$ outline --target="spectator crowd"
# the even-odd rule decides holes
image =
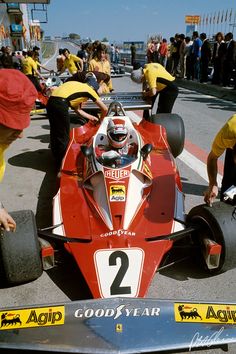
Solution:
[[[156,62],[162,64],[170,74],[176,77],[184,79],[198,81],[201,83],[211,82],[213,84],[236,89],[236,42],[233,38],[233,32],[228,32],[225,36],[222,32],[218,32],[215,36],[214,40],[210,40],[205,33],[198,33],[198,31],[194,31],[192,37],[186,36],[183,34],[175,34],[175,36],[171,37],[168,44],[166,39],[159,40],[151,38],[147,46],[146,59],[148,64]]]
[[[228,32],[225,36],[222,32],[218,32],[213,39],[208,39],[206,33],[199,33],[195,30],[191,37],[176,33],[175,36],[169,38],[169,43],[166,38],[160,39],[157,37],[150,39],[147,45],[146,58],[146,63],[160,63],[172,76],[184,79],[198,81],[202,83],[210,82],[217,85],[236,88],[236,42],[233,37],[233,32]],[[70,53],[67,48],[59,50],[59,54],[57,58],[57,71],[63,73],[67,68],[72,75],[79,71],[98,71],[110,75],[111,73],[112,65],[117,64],[121,61],[120,48],[112,44],[108,46],[98,41],[93,41],[95,42],[82,44],[76,55]],[[24,67],[24,63],[29,61],[28,57],[32,58],[37,64],[32,70],[31,80],[35,81],[34,77],[41,78],[40,73],[41,63],[40,65],[38,47],[34,47],[32,50],[19,52],[13,52],[9,46],[1,47],[0,56],[0,68],[15,68],[25,72]],[[134,65],[137,56],[135,42],[130,45],[131,61],[131,65]],[[111,80],[109,83],[105,83],[103,94],[113,90]],[[72,57],[75,64],[73,72],[69,69]],[[46,71],[48,69],[43,67]]]

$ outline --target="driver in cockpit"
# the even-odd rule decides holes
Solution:
[[[137,157],[137,153],[138,147],[136,143],[131,143],[128,141],[130,136],[129,131],[125,123],[125,120],[121,118],[115,118],[109,120],[107,127],[107,131],[108,143],[106,146],[101,144],[96,147],[96,155],[99,161],[104,165],[112,167],[119,167],[123,165],[131,162]]]

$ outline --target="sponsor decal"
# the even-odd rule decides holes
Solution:
[[[119,237],[124,235],[129,236],[135,236],[136,234],[136,233],[131,231],[119,229],[120,230],[113,230],[106,233],[100,234],[100,237],[104,237],[117,236]]]
[[[77,318],[82,318],[86,319],[94,317],[99,318],[109,317],[114,319],[115,320],[121,317],[121,316],[128,317],[156,317],[160,315],[160,309],[159,307],[155,307],[149,308],[148,307],[142,308],[131,308],[127,307],[130,305],[120,305],[116,308],[90,308],[82,309],[80,308],[75,311],[74,316]]]
[[[120,179],[129,177],[130,173],[130,171],[125,169],[108,169],[110,170],[106,170],[104,173],[105,178],[108,178],[118,180]]]
[[[120,324],[116,324],[116,332],[118,333],[122,333],[123,331],[123,325],[119,323]]]
[[[190,303],[192,304],[174,303],[175,320],[178,322],[193,322],[212,323],[223,324],[221,323],[232,324],[236,324],[236,305],[220,304],[206,304]]]
[[[54,306],[56,307],[38,308],[29,309],[1,311],[0,314],[1,321],[0,324],[0,330],[5,330],[21,328],[37,327],[46,326],[51,326],[60,325],[64,324],[65,313],[64,306]]]
[[[124,185],[112,185],[114,186],[110,186],[110,201],[112,202],[116,201],[117,202],[124,202],[126,198],[126,190]]]
[[[115,101],[113,100],[120,101],[127,101],[125,100],[132,102],[135,100],[139,101],[141,97],[139,96],[141,95],[133,95],[135,96],[127,95],[128,96],[122,95],[114,95],[110,96],[106,96],[102,97],[102,101]]]

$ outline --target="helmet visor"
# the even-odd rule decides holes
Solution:
[[[120,142],[124,141],[127,137],[127,134],[121,133],[117,133],[114,132],[110,133],[110,135],[111,139],[115,141]]]

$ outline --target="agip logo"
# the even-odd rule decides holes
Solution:
[[[126,199],[126,189],[124,185],[114,185],[110,186],[110,201],[113,202],[124,202]]]
[[[236,305],[224,304],[208,304],[190,303],[186,304],[180,303],[174,303],[175,320],[178,322],[193,322],[212,323],[223,324],[221,323],[232,324],[236,325]]]
[[[50,326],[60,325],[64,324],[65,313],[64,306],[55,306],[57,307],[38,308],[18,310],[4,311],[0,311],[0,320],[1,318],[0,326],[0,330],[5,330],[23,328]]]

